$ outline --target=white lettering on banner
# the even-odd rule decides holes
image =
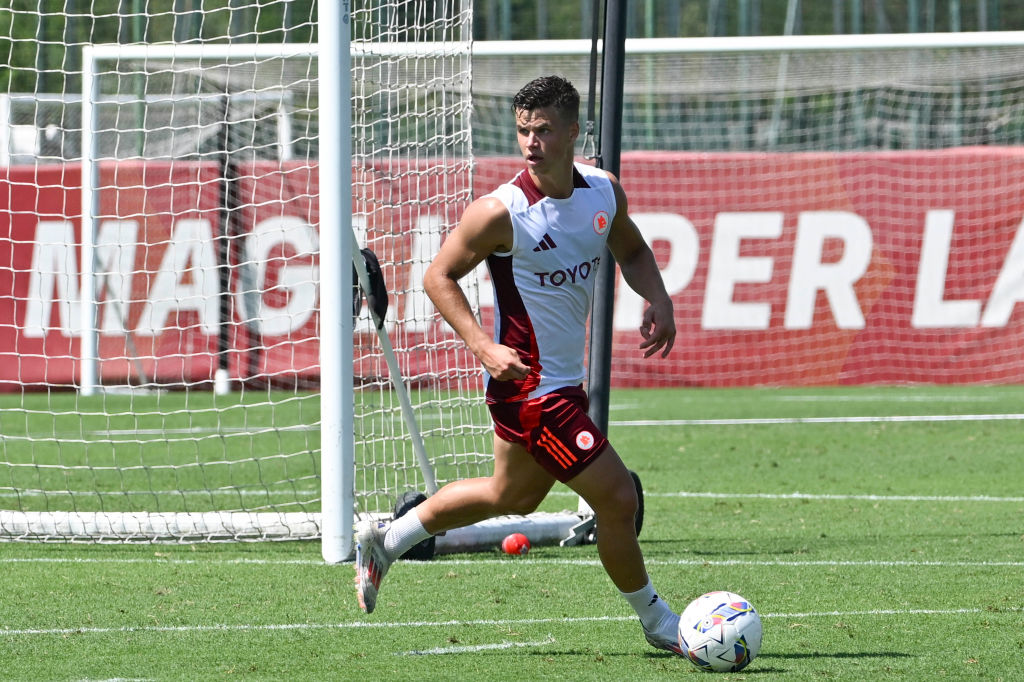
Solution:
[[[407,287],[404,292],[403,329],[411,333],[428,333],[437,318],[435,307],[425,292],[423,286],[425,271],[441,247],[442,239],[442,217],[429,215],[418,218],[411,248],[411,262],[408,272]],[[463,291],[473,309],[494,307],[493,289],[485,262],[481,262],[464,280]],[[392,304],[388,313],[388,330],[392,330],[397,323],[395,308]],[[446,332],[455,333],[442,319],[442,324]],[[372,333],[373,329],[367,326],[356,329]]]
[[[124,334],[127,329],[131,301],[132,274],[135,268],[135,258],[137,243],[138,222],[131,220],[109,220],[101,222],[97,234],[94,252],[95,256],[96,297],[102,304],[100,332],[107,334]]]
[[[429,331],[434,319],[434,306],[423,289],[425,271],[441,246],[441,216],[424,215],[418,218],[413,234],[409,272],[409,286],[404,297],[403,327],[410,332],[420,333]],[[394,306],[389,306],[389,330],[396,321],[391,311]]]
[[[486,261],[482,261],[475,269],[475,274],[480,307],[493,308],[495,304],[493,287]]]
[[[41,338],[52,328],[59,328],[64,336],[80,336],[80,313],[79,274],[76,242],[71,221],[55,221],[40,221],[37,225],[29,275],[29,283],[25,318],[23,324],[23,333],[26,337]],[[57,308],[60,319],[54,324],[50,317],[56,300],[59,304]]]
[[[219,322],[219,297],[220,289],[219,276],[212,238],[212,229],[209,221],[202,219],[181,219],[174,224],[171,239],[167,246],[160,267],[148,293],[148,298],[136,329],[138,335],[154,336],[162,332],[168,325],[170,313],[192,311],[197,313],[202,334],[213,335],[217,333]]]
[[[1015,307],[1018,302],[1024,301],[1024,219],[1019,226],[1009,252],[1004,261],[981,320],[981,327],[1003,327],[1007,325]]]
[[[272,306],[267,303],[268,282],[267,273],[272,251],[279,246],[289,246],[298,256],[311,256],[319,251],[319,235],[304,219],[293,216],[277,216],[259,222],[246,239],[246,251],[239,277],[239,286],[247,318],[251,318],[264,336],[284,336],[303,327],[317,309],[319,270],[316,265],[290,263],[288,256],[277,256],[283,260],[277,272],[277,281],[274,287],[287,293],[284,306]]]
[[[799,213],[785,306],[784,327],[792,330],[811,329],[819,292],[824,294],[838,328],[863,329],[866,321],[854,288],[870,267],[874,236],[865,218],[847,211],[810,211]],[[266,336],[286,336],[306,326],[319,305],[319,267],[311,262],[320,245],[317,231],[300,217],[280,216],[261,221],[245,239],[245,257],[236,277],[246,319]],[[912,328],[1005,327],[1024,296],[1024,221],[1019,225],[987,301],[944,298],[956,214],[950,210],[931,210],[926,213],[911,319]],[[771,282],[775,265],[772,257],[740,255],[743,240],[772,240],[781,237],[784,217],[781,212],[718,213],[714,224],[703,295],[702,326],[709,330],[765,330],[771,323],[772,301],[734,301],[737,285]],[[211,224],[203,219],[181,219],[175,223],[159,269],[152,280],[135,332],[153,337],[176,322],[176,313],[194,312],[204,335],[214,335],[218,332],[220,282]],[[80,335],[78,246],[71,220],[42,220],[36,225],[22,331],[26,338],[40,338],[57,330],[67,338]],[[137,250],[150,247],[138,244],[139,224],[132,220],[110,220],[99,223],[95,252],[100,331],[107,335],[125,334],[134,292],[140,290]],[[635,213],[633,219],[648,244],[665,243],[660,269],[669,296],[677,295],[691,285],[701,259],[699,234],[687,217],[671,213]],[[441,245],[441,217],[421,216],[412,232],[411,253],[400,311],[390,305],[387,323],[392,330],[401,311],[404,331],[427,333],[438,318],[422,287],[423,274]],[[633,332],[641,323],[644,301],[627,286],[618,286],[613,329]],[[472,276],[478,286],[465,287],[471,304],[493,308],[493,292],[483,263]],[[542,274],[546,285],[561,286],[592,274],[590,263]],[[282,259],[273,288],[287,293],[280,306],[265,298],[269,265],[277,258]],[[841,241],[841,255],[826,262],[828,239]],[[352,225],[365,243],[366,222],[356,215]],[[373,331],[363,319],[356,331]],[[390,291],[400,291],[398,283],[388,281]]]
[[[702,328],[712,330],[725,329],[748,330],[768,329],[772,307],[766,302],[734,302],[735,286],[740,283],[766,283],[771,281],[774,263],[770,257],[741,257],[739,253],[742,239],[776,239],[782,234],[783,216],[782,212],[755,212],[739,213],[723,212],[716,216],[702,316]]]
[[[978,326],[987,327],[1003,327],[1007,325],[1017,303],[1024,301],[1024,221],[1019,225],[1012,244],[1006,256],[983,313],[981,300],[945,300],[944,295],[954,223],[954,212],[949,210],[932,210],[927,215],[916,284],[912,324],[913,328],[969,328]]]
[[[974,300],[945,300],[944,295],[951,242],[954,225],[954,210],[932,210],[927,212],[917,277],[911,325],[915,328],[960,328],[977,326],[981,311],[981,302]]]
[[[823,290],[832,310],[838,327],[842,329],[862,329],[865,322],[853,285],[865,274],[870,263],[872,248],[872,234],[866,221],[856,214],[840,211],[807,211],[799,215],[784,321],[785,329],[809,329],[812,325],[817,293]],[[843,241],[843,252],[839,260],[832,263],[823,263],[824,244],[829,237]]]
[[[672,296],[684,290],[691,282],[696,270],[699,258],[699,237],[692,223],[681,215],[670,213],[638,213],[630,215],[646,241],[652,245],[658,241],[668,242],[668,260],[660,271],[668,294]],[[643,298],[627,286],[618,286],[612,326],[615,330],[634,331],[641,325],[645,303]]]
[[[300,255],[318,253],[318,232],[300,218],[284,216],[260,222],[245,240],[245,256],[239,269],[238,283],[242,313],[265,335],[286,335],[303,327],[317,310],[318,268],[313,265],[284,262],[278,270],[276,286],[287,291],[286,303],[282,308],[265,304],[262,295],[273,248],[284,245]],[[196,311],[202,334],[211,335],[218,333],[220,280],[209,220],[183,219],[175,223],[159,269],[150,287],[135,332],[142,336],[157,336],[173,321],[173,313]],[[71,221],[40,221],[36,228],[23,325],[24,336],[38,338],[57,328],[65,337],[80,336],[78,246]],[[95,253],[100,332],[107,335],[123,335],[128,325],[135,276],[139,226],[135,220],[105,220],[98,224]]]

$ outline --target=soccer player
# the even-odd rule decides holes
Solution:
[[[625,281],[648,302],[641,325],[639,347],[646,357],[669,354],[676,336],[673,308],[652,252],[627,213],[627,198],[614,175],[574,161],[574,145],[579,133],[579,93],[562,77],[545,76],[528,83],[515,95],[512,105],[520,148],[526,168],[494,192],[471,203],[425,273],[424,286],[435,306],[488,371],[486,399],[495,426],[493,475],[450,483],[400,518],[362,530],[357,537],[356,579],[360,605],[368,613],[373,611],[381,581],[395,559],[429,536],[501,515],[534,512],[558,479],[581,496],[596,513],[598,554],[609,577],[637,613],[649,644],[680,654],[677,639],[678,615],[658,596],[647,573],[634,526],[638,502],[634,481],[616,451],[587,415],[588,398],[583,389],[586,328],[597,271],[614,265],[600,262],[606,244],[622,271]],[[482,330],[458,282],[486,259],[495,291],[495,335]]]

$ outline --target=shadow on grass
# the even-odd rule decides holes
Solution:
[[[787,659],[792,660],[815,659],[855,659],[878,658],[913,658],[914,655],[900,652],[819,652],[800,653],[766,653],[758,655],[758,660],[763,659]]]
[[[742,675],[774,674],[790,672],[788,668],[771,666],[770,662],[776,658],[778,662],[817,659],[822,660],[828,659],[839,660],[853,660],[877,658],[882,659],[890,659],[913,658],[913,655],[907,653],[886,651],[887,652],[819,652],[797,653],[766,653],[758,655],[752,663],[741,671]],[[667,652],[645,652],[644,656],[648,658],[681,658],[675,654]]]

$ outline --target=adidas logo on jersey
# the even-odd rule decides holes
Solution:
[[[550,234],[545,234],[543,238],[533,250],[534,252],[538,252],[545,251],[552,249],[557,248],[557,244],[555,242],[551,237]]]

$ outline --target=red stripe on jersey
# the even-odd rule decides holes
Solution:
[[[543,405],[548,396],[547,395],[524,401],[519,411],[519,419],[522,435],[527,436],[533,432],[539,425],[542,413]]]
[[[531,206],[547,196],[536,186],[536,185],[529,173],[523,169],[510,183],[520,189],[523,193]]]
[[[529,172],[525,169],[519,172],[509,184],[516,186],[522,191],[528,202],[531,206],[547,196],[538,187]],[[590,188],[589,183],[574,165],[573,170],[573,188]]]
[[[539,349],[532,323],[514,280],[511,256],[501,257],[490,255],[487,260],[495,292],[498,332],[498,342],[518,351],[521,359],[530,369],[530,373],[524,380],[510,381],[499,381],[489,378],[487,384],[487,399],[498,401],[518,401],[526,399],[539,384],[542,367],[539,361]]]

